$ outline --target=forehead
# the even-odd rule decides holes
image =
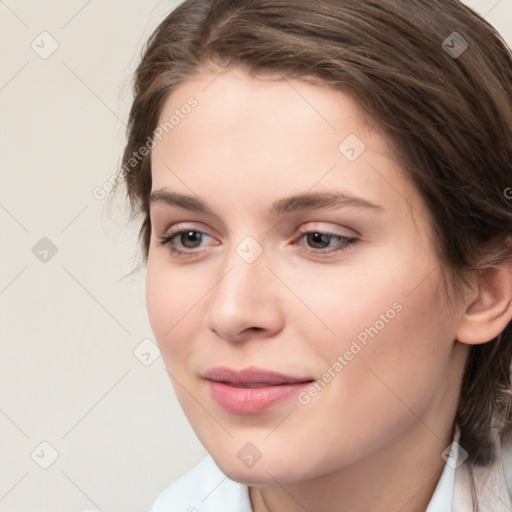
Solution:
[[[227,132],[231,141],[247,141],[251,135],[270,143],[275,140],[276,133],[280,134],[279,143],[285,138],[290,147],[299,139],[299,148],[312,137],[325,139],[326,146],[334,142],[337,150],[336,141],[347,132],[366,138],[372,135],[374,149],[378,148],[381,153],[391,153],[384,137],[377,136],[376,126],[348,93],[323,84],[271,75],[251,76],[241,68],[233,67],[224,69],[215,67],[210,69],[203,68],[192,78],[183,83],[168,97],[159,117],[159,124],[162,125],[184,106],[191,97],[197,101],[197,106],[191,112],[195,130],[202,127],[210,129],[209,137],[218,143],[223,141]],[[169,136],[177,141],[187,132],[185,119],[180,119],[181,129],[175,126]],[[214,131],[210,130],[212,123],[217,127]],[[243,126],[243,133],[237,130]]]
[[[404,203],[404,196],[414,201],[411,185],[395,159],[388,141],[363,112],[355,100],[348,94],[328,86],[297,80],[272,77],[251,77],[241,69],[231,68],[227,70],[204,70],[178,87],[168,98],[160,115],[159,126],[166,128],[152,151],[152,172],[153,190],[164,188],[204,196],[218,194],[220,190],[229,190],[233,201],[238,194],[238,206],[243,207],[252,202],[260,204],[263,198],[271,202],[285,195],[315,189],[321,191],[340,188],[378,203]],[[394,185],[385,183],[392,178]]]

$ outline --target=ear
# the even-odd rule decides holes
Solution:
[[[479,271],[474,282],[475,286],[468,298],[468,303],[456,331],[456,338],[459,342],[471,345],[482,344],[491,341],[501,333],[512,319],[512,266],[510,263]]]

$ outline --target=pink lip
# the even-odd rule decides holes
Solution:
[[[284,399],[289,398],[297,394],[304,388],[308,387],[314,379],[307,377],[296,377],[253,367],[247,368],[239,371],[224,367],[217,367],[204,372],[203,377],[207,379],[212,398],[223,408],[230,413],[241,414],[257,414],[263,412]]]

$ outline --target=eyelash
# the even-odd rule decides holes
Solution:
[[[337,240],[343,244],[336,249],[329,250],[308,248],[302,245],[302,251],[310,255],[319,255],[327,257],[333,254],[337,254],[349,249],[349,247],[354,245],[359,242],[359,239],[355,237],[349,237],[325,231],[314,230],[310,231],[300,231],[300,239],[306,236],[315,234],[326,235],[330,237],[329,242],[333,240]],[[192,229],[181,229],[170,233],[167,235],[158,239],[158,243],[163,246],[167,246],[169,251],[174,255],[181,257],[191,256],[197,254],[194,249],[186,250],[182,250],[172,245],[173,240],[180,237],[181,235],[192,232],[198,234],[209,236],[209,235],[201,231]]]

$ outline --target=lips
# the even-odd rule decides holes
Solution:
[[[207,380],[211,396],[222,408],[231,413],[238,414],[257,414],[265,411],[283,400],[291,398],[313,382],[314,378],[292,376],[277,372],[251,367],[240,370],[236,370],[225,367],[217,367],[209,370],[203,374],[203,378]]]
[[[251,367],[239,370],[235,370],[225,367],[216,367],[204,372],[203,377],[209,380],[227,383],[237,387],[259,387],[286,384],[292,384],[315,380],[310,377],[297,377],[254,367]]]

